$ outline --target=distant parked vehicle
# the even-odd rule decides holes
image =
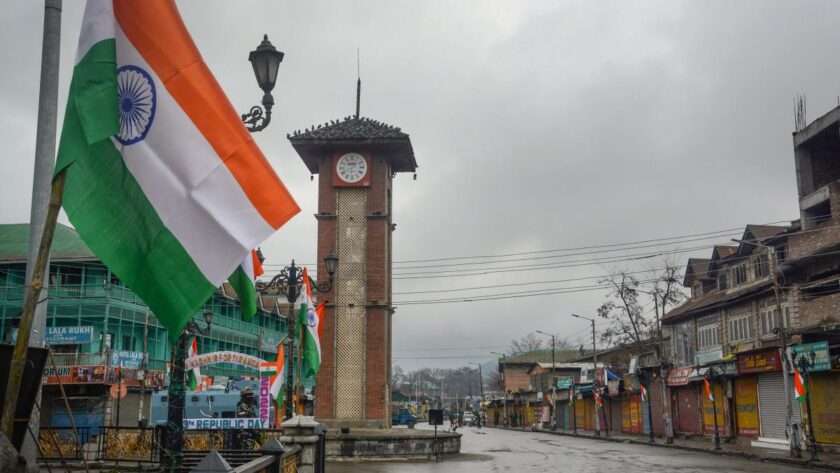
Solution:
[[[468,411],[463,413],[463,421],[464,425],[472,425],[475,420],[475,416],[472,411]]]
[[[409,410],[405,408],[400,408],[399,411],[392,414],[392,425],[405,425],[409,427],[407,428],[413,429],[417,422],[417,417],[409,412]]]

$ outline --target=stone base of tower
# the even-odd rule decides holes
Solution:
[[[339,429],[328,429],[326,441],[326,455],[328,461],[406,461],[431,460],[460,453],[461,439],[462,434],[440,430],[435,434],[434,430],[401,428],[381,429],[352,429],[344,435]]]
[[[341,428],[360,429],[387,429],[391,428],[391,424],[390,420],[382,419],[324,419],[316,417],[317,421],[323,424],[329,431],[340,430]]]

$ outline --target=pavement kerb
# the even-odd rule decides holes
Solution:
[[[840,472],[840,464],[822,462],[812,462],[809,460],[800,460],[792,458],[774,457],[768,457],[752,453],[736,451],[718,450],[681,445],[677,443],[670,444],[662,443],[651,443],[646,440],[640,440],[623,438],[596,436],[589,434],[575,434],[562,431],[540,430],[512,429],[505,427],[489,427],[495,428],[525,432],[539,432],[562,436],[573,437],[604,441],[661,447],[703,453],[743,458],[752,461],[792,465],[807,468],[827,471]]]

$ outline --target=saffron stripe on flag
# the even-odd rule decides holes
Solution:
[[[114,0],[116,20],[132,44],[149,63],[174,99],[202,133],[219,157],[220,161],[228,168],[253,205],[268,224],[277,229],[298,212],[299,208],[257,146],[219,85],[207,67],[191,38],[173,2],[141,2]],[[201,100],[196,100],[195,89],[201,92]],[[252,248],[260,242],[252,242]]]

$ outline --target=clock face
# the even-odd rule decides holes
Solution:
[[[357,153],[346,153],[337,160],[336,167],[336,173],[342,180],[348,183],[356,183],[360,181],[366,176],[368,167],[367,162],[363,156]]]

